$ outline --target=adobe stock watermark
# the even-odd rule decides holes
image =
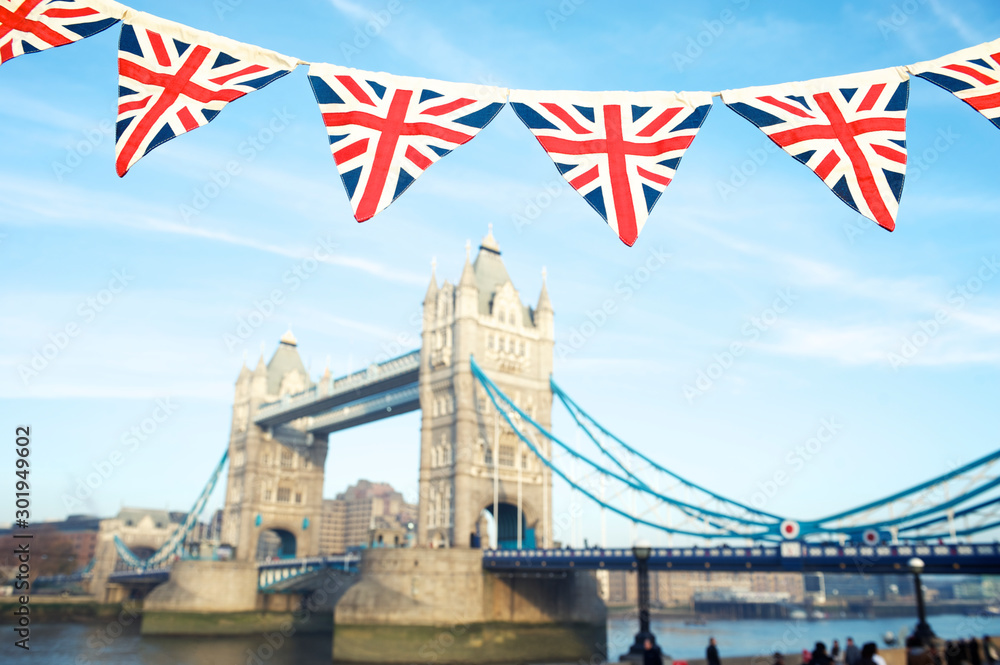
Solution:
[[[263,150],[274,141],[276,136],[284,131],[296,117],[284,109],[274,110],[271,118],[266,125],[255,133],[249,135],[237,145],[236,152],[243,160],[229,160],[221,169],[213,170],[203,184],[195,188],[188,203],[178,206],[182,219],[186,222],[199,215],[232,184],[233,180],[242,173],[244,167],[254,161]]]
[[[115,135],[115,124],[111,121],[106,119],[101,121],[95,126],[84,131],[81,138],[66,147],[66,156],[60,161],[53,161],[51,166],[57,180],[61,182],[65,176],[71,173],[107,139]]]
[[[771,329],[799,298],[789,287],[778,291],[771,305],[757,315],[749,317],[741,329],[741,334],[746,341],[734,341],[723,351],[713,354],[713,360],[703,369],[699,369],[694,382],[683,385],[683,394],[689,404],[693,404],[695,399],[711,390],[714,386],[746,351],[748,344],[757,341],[761,335]]]
[[[645,261],[631,272],[625,275],[614,284],[615,297],[605,299],[598,308],[586,312],[587,320],[570,329],[565,341],[560,341],[555,345],[554,352],[562,360],[577,353],[602,328],[619,309],[620,304],[630,301],[643,286],[650,281],[655,273],[665,266],[671,256],[661,248],[651,250]]]
[[[725,31],[727,27],[736,22],[736,12],[729,7],[721,11],[716,19],[702,21],[702,29],[692,37],[688,37],[686,45],[682,51],[676,51],[672,54],[673,62],[678,72],[683,72],[686,67],[692,64],[704,54],[705,50],[710,48]],[[751,0],[732,0],[731,4],[735,5],[738,11],[744,11],[751,5]]]
[[[892,5],[890,13],[877,21],[877,26],[884,39],[897,32],[905,26],[909,21],[927,2],[927,0],[902,0],[904,1]]]
[[[953,288],[945,297],[949,307],[943,307],[936,310],[932,318],[921,320],[917,325],[918,329],[902,338],[898,350],[887,353],[887,360],[896,372],[902,366],[908,365],[941,331],[943,326],[949,322],[952,316],[966,306],[1000,270],[1000,262],[995,255],[990,258],[984,257],[975,273],[964,282]]]
[[[407,353],[419,347],[422,343],[421,334],[421,328],[423,320],[423,310],[413,312],[408,319],[408,323],[411,327],[411,331],[401,331],[390,341],[382,343],[380,348],[381,352],[375,356],[373,362],[378,364]]]
[[[65,324],[62,328],[47,336],[47,340],[33,350],[29,361],[20,363],[17,368],[18,374],[25,387],[29,386],[30,382],[48,368],[68,347],[72,340],[79,336],[87,326],[95,320],[99,314],[104,312],[135,278],[124,268],[120,270],[113,270],[112,275],[104,288],[80,302],[76,309],[76,318]]]
[[[384,9],[368,13],[368,18],[363,24],[356,26],[353,37],[351,41],[341,41],[340,46],[341,54],[347,64],[351,63],[353,59],[371,44],[373,39],[377,38],[393,21],[394,17],[398,16],[403,10],[403,4],[398,0],[389,0]]]
[[[158,431],[160,427],[174,415],[178,408],[170,397],[156,399],[149,414],[134,425],[122,432],[119,438],[120,446],[115,448],[100,460],[91,464],[93,470],[78,478],[71,492],[63,493],[61,498],[66,509],[72,511],[78,511],[84,508],[84,503],[94,495],[125,461],[129,456],[133,454]]]
[[[511,219],[517,232],[521,233],[523,228],[534,224],[541,216],[566,189],[566,180],[553,179],[543,183],[543,189],[533,197],[523,202],[523,206],[519,212],[512,213]]]
[[[804,442],[795,446],[787,452],[783,459],[782,467],[774,471],[769,478],[757,484],[757,489],[750,497],[747,503],[758,510],[764,509],[768,502],[776,496],[781,488],[785,486],[799,473],[822,451],[824,446],[834,440],[836,434],[843,430],[843,425],[837,421],[835,416],[821,419],[820,424],[815,434]]]
[[[320,264],[332,258],[338,246],[330,236],[319,239],[310,254],[299,260],[281,276],[284,288],[276,287],[265,296],[253,301],[251,311],[244,316],[239,316],[234,331],[224,333],[222,341],[231,353],[244,344],[266,321],[270,319],[285,301],[289,294],[293,293],[318,270]]]
[[[561,0],[555,9],[550,8],[545,10],[545,17],[551,30],[556,31],[560,25],[568,20],[587,0]]]
[[[81,665],[92,662],[100,663],[107,661],[107,657],[104,653],[125,631],[127,627],[131,626],[141,619],[141,607],[129,599],[122,603],[122,608],[118,615],[101,629],[93,631],[87,639],[86,644],[91,653],[83,653],[76,656],[74,662]]]
[[[949,127],[945,129],[938,129],[937,135],[928,147],[919,153],[912,153],[908,154],[906,169],[906,184],[911,185],[922,177],[937,162],[941,155],[949,150],[962,136],[955,132]],[[858,214],[842,227],[848,241],[853,245],[858,237],[877,227],[872,221]]]

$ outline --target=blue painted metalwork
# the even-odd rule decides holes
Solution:
[[[330,570],[340,571],[346,574],[357,574],[361,555],[352,553],[342,555],[325,556],[294,559],[288,559],[258,564],[258,589],[264,593],[281,593],[284,587],[293,582],[298,582],[308,576]]]
[[[653,548],[649,561],[650,570],[755,572],[814,572],[875,574],[908,572],[907,562],[913,557],[919,557],[925,562],[925,572],[935,574],[1000,574],[1000,544],[941,545],[925,544],[888,545],[871,547],[861,545],[811,544],[799,541],[788,541],[776,546],[691,548]],[[571,549],[523,550],[485,550],[483,557],[483,567],[486,571],[501,573],[552,573],[576,570],[631,570],[638,567],[632,549]]]
[[[149,557],[142,559],[135,555],[116,533],[114,543],[119,556],[129,565],[141,569],[153,568],[168,562],[183,546],[184,541],[196,523],[204,509],[215,487],[227,460],[228,452],[227,448],[202,491],[184,520],[158,550]]]

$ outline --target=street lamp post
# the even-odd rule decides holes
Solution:
[[[648,544],[638,543],[633,547],[633,553],[636,559],[637,565],[639,628],[634,641],[624,659],[641,662],[646,649],[645,644],[646,640],[650,641],[653,647],[657,646],[655,636],[651,633],[649,620],[650,608],[648,561],[651,554],[651,548]]]
[[[908,561],[908,567],[913,574],[914,580],[918,617],[918,621],[914,634],[920,644],[926,646],[930,644],[935,635],[926,620],[926,614],[921,575],[925,567],[925,565],[922,559],[914,557]]]

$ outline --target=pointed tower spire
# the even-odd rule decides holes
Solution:
[[[458,285],[460,288],[465,287],[475,288],[475,277],[471,262],[471,241],[466,241],[466,259],[462,274]]]
[[[481,250],[487,250],[500,255],[500,248],[493,234],[493,225],[491,222],[488,226],[488,232],[487,236],[483,238],[480,247]]]
[[[436,277],[436,257],[434,257],[431,262],[432,274],[425,297],[424,302],[426,304],[433,301],[437,294],[438,288]]]
[[[552,308],[551,303],[547,289],[547,270],[543,266],[542,271],[542,277],[543,281],[536,309],[536,311],[546,311],[551,312]]]

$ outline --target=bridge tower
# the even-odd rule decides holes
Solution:
[[[283,556],[309,556],[318,554],[325,463],[328,443],[325,436],[315,438],[304,431],[304,419],[273,427],[260,427],[253,422],[253,416],[260,404],[275,401],[286,395],[306,390],[313,385],[299,355],[295,336],[289,331],[282,336],[277,350],[265,366],[263,354],[253,372],[244,365],[236,382],[229,450],[229,467],[226,488],[222,541],[236,547],[236,559],[253,562],[258,556],[258,552]]]
[[[507,272],[491,227],[473,263],[469,246],[462,274],[456,286],[446,281],[439,288],[434,271],[424,300],[419,396],[422,415],[419,490],[418,543],[442,547],[469,547],[471,534],[478,531],[483,545],[489,544],[484,511],[493,514],[495,500],[499,507],[494,517],[500,546],[515,547],[519,531],[523,545],[552,546],[552,474],[504,423],[471,373],[470,355],[517,405],[547,429],[551,426],[552,395],[549,380],[552,369],[554,331],[553,312],[544,282],[535,308],[524,305]],[[550,441],[538,440],[536,444],[550,456]],[[520,530],[517,523],[519,504],[522,517]]]

